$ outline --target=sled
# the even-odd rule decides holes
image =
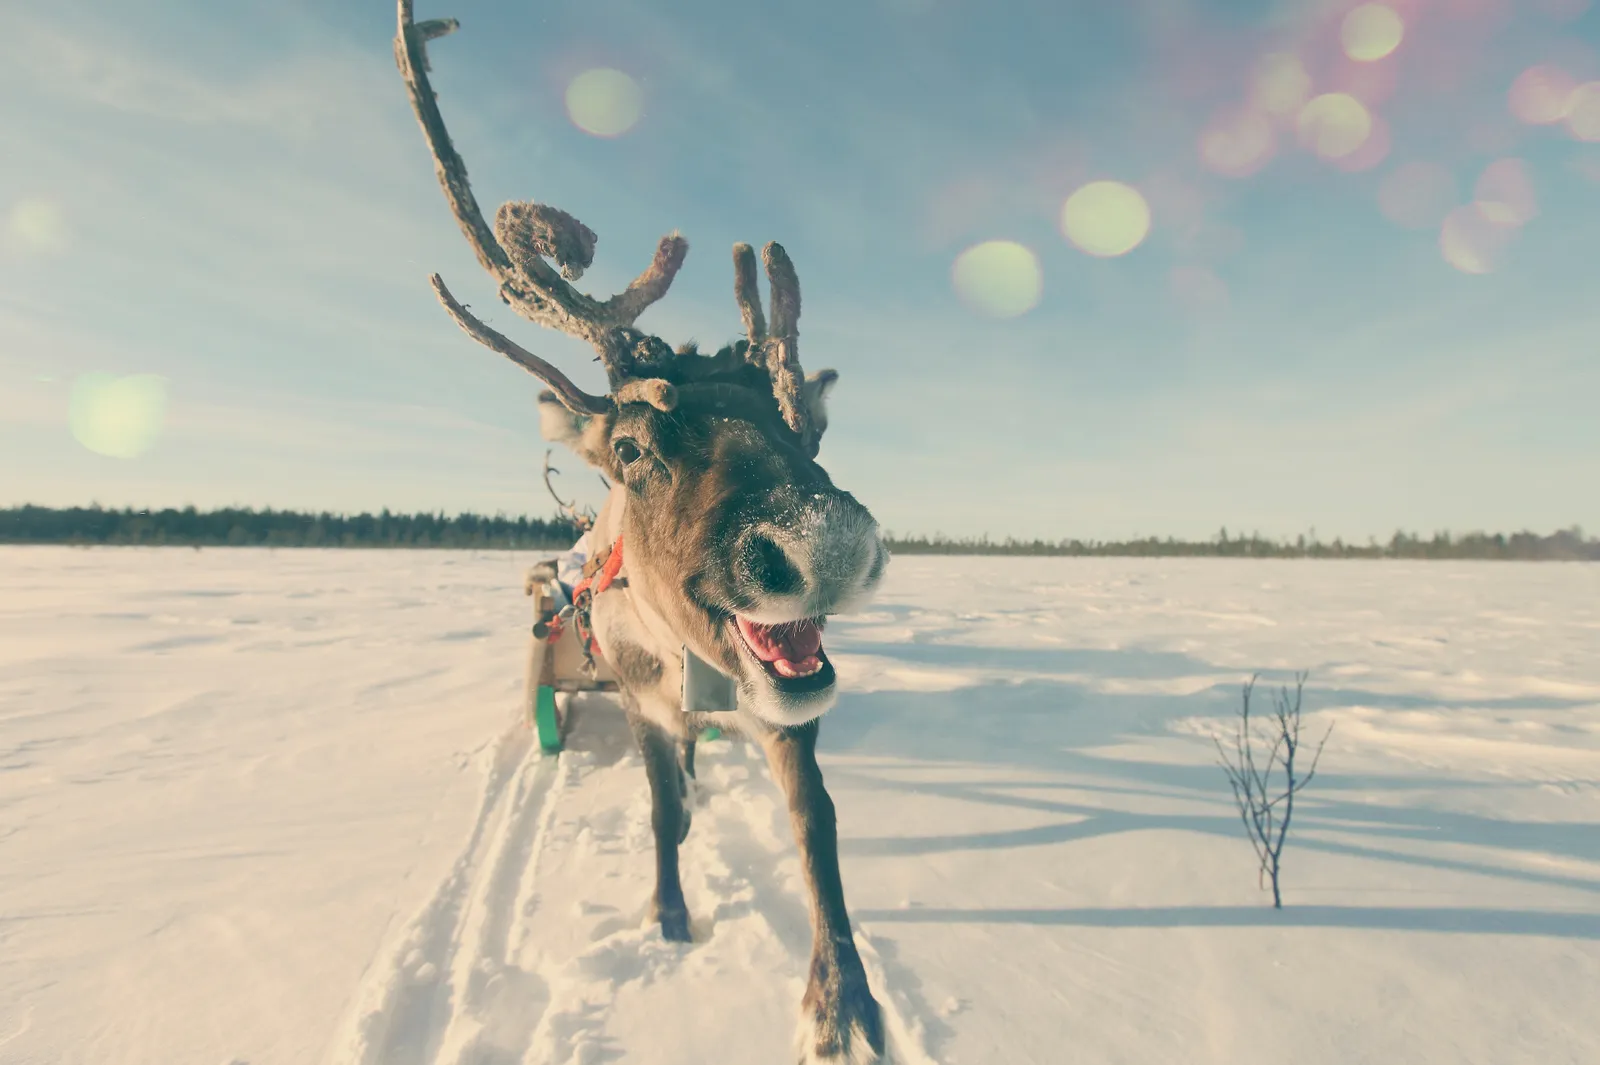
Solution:
[[[585,656],[579,626],[560,620],[561,608],[570,602],[572,590],[560,583],[557,576],[559,560],[551,560],[530,568],[525,581],[525,593],[534,599],[533,621],[528,654],[524,723],[534,731],[544,752],[555,755],[562,750],[569,725],[573,696],[580,692],[616,692],[620,688],[615,674],[600,655]],[[698,677],[700,685],[686,684],[685,706],[713,711],[733,708],[731,682],[727,691],[716,691],[719,682],[702,663],[699,671],[690,668],[686,659],[686,677]],[[723,736],[720,728],[710,727],[699,732],[699,741],[715,740]]]
[[[591,660],[585,655],[577,626],[557,623],[557,615],[570,598],[570,590],[558,583],[556,559],[531,567],[525,581],[525,594],[534,599],[533,622],[528,653],[525,710],[525,723],[533,729],[544,752],[554,754],[561,751],[569,723],[572,699],[578,692],[615,692],[619,688],[615,674],[598,654]]]

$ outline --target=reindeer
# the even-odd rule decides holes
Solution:
[[[679,879],[678,850],[690,824],[680,749],[704,722],[681,708],[684,655],[694,654],[737,683],[738,710],[714,718],[758,740],[786,797],[808,889],[813,933],[809,981],[802,1000],[799,1053],[803,1062],[879,1061],[884,1047],[882,1022],[853,939],[841,884],[834,808],[815,757],[820,717],[836,700],[836,674],[823,648],[824,619],[869,597],[882,579],[888,555],[869,510],[836,486],[816,460],[835,371],[804,375],[797,355],[800,286],[788,254],[775,242],[763,248],[772,318],[764,317],[752,247],[733,247],[734,291],[746,337],[708,356],[689,344],[677,349],[632,327],[642,312],[664,296],[684,259],[688,242],[675,233],[660,240],[651,265],[623,291],[601,302],[570,286],[592,262],[596,234],[566,212],[535,202],[502,204],[491,229],[481,214],[429,83],[425,43],[459,28],[455,19],[413,21],[413,0],[398,0],[397,61],[452,214],[507,305],[523,318],[591,342],[608,377],[607,395],[584,393],[563,372],[476,318],[434,274],[430,281],[441,303],[464,332],[541,378],[550,388],[539,397],[543,435],[568,446],[613,484],[590,538],[610,546],[605,588],[593,597],[590,617],[597,648],[620,678],[624,710],[643,757],[653,801],[656,877],[652,914],[666,940],[690,942],[690,922]]]

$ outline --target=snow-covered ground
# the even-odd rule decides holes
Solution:
[[[1600,1061],[1600,565],[899,558],[874,609],[833,623],[828,639],[847,691],[823,725],[823,766],[839,810],[846,889],[900,1063],[1589,1063]],[[546,759],[516,724],[528,606],[519,587],[528,556],[488,553],[18,548],[0,551],[0,1062],[196,1065],[510,1065],[517,1062],[788,1063],[810,932],[785,815],[757,751],[736,741],[705,744],[683,874],[697,942],[680,949],[643,924],[652,875],[646,782],[618,712],[601,696],[584,701],[568,753]],[[1207,734],[1231,723],[1241,681],[1255,669],[1275,684],[1308,667],[1309,728],[1338,723],[1285,854],[1285,911],[1269,909]]]

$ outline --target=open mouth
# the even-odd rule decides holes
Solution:
[[[826,688],[833,682],[834,671],[822,648],[822,619],[803,619],[777,624],[762,624],[741,616],[735,616],[734,623],[746,647],[782,690],[798,693]]]

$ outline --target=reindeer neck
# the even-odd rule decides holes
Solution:
[[[663,613],[651,599],[652,583],[647,573],[640,579],[646,561],[638,555],[638,545],[624,543],[625,562],[621,573],[627,577],[626,613],[631,615],[631,639],[665,661],[675,660],[684,641],[681,634],[675,632]],[[591,557],[624,540],[625,515],[630,502],[627,491],[620,485],[614,485],[589,535]]]

